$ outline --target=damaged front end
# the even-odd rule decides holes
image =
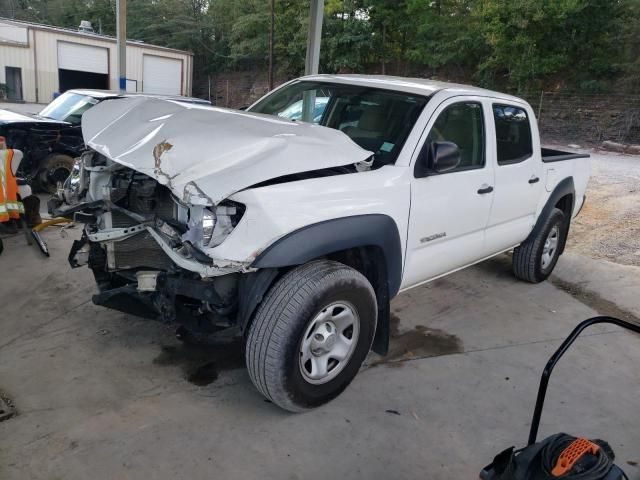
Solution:
[[[177,321],[199,331],[230,325],[236,302],[239,272],[247,271],[247,265],[239,262],[214,260],[203,251],[217,246],[230,234],[245,213],[244,205],[227,200],[215,206],[186,204],[168,188],[149,176],[115,162],[92,150],[88,150],[77,161],[74,170],[62,189],[49,205],[52,214],[72,219],[84,225],[81,239],[74,241],[68,261],[73,268],[88,265],[93,272],[100,292],[93,297],[94,304],[149,318],[160,318],[166,321]]]
[[[94,303],[138,315],[211,328],[226,322],[233,326],[236,309],[245,320],[261,297],[251,293],[253,282],[273,280],[272,273],[262,270],[252,273],[250,266],[256,256],[243,251],[237,240],[233,243],[233,233],[240,221],[247,224],[242,228],[245,238],[249,227],[247,206],[230,199],[235,194],[275,179],[366,162],[373,154],[361,148],[338,130],[279,119],[269,116],[142,97],[125,97],[102,102],[84,113],[82,120],[83,139],[89,149],[81,157],[51,210],[56,214],[84,223],[83,237],[74,244],[69,260],[73,267],[86,264],[92,269],[100,290],[94,298]]]

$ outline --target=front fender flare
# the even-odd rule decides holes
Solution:
[[[389,298],[393,297],[399,292],[402,276],[402,246],[398,229],[394,220],[386,214],[364,214],[328,220],[303,227],[284,236],[265,249],[254,261],[251,266],[255,268],[276,268],[299,265],[330,254],[351,248],[358,247],[375,246],[380,248],[384,254],[388,279]]]

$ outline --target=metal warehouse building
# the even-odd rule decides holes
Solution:
[[[116,41],[114,37],[93,33],[89,22],[83,22],[77,30],[68,29],[0,18],[0,84],[5,84],[7,98],[13,100],[23,100],[27,102],[48,103],[57,94],[73,88],[85,88],[118,90],[118,82]],[[177,95],[191,95],[193,59],[192,53],[148,44],[137,41],[127,41],[127,91]]]

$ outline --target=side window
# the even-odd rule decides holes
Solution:
[[[456,103],[446,108],[438,117],[431,130],[427,139],[427,143],[441,141],[454,142],[460,150],[461,160],[455,171],[478,168],[482,168],[485,163],[485,149],[482,105],[478,103]]]
[[[530,123],[526,112],[523,108],[505,105],[497,105],[493,104],[493,109],[496,131],[497,155],[497,160],[499,165],[503,165],[521,162],[530,157],[533,153]]]

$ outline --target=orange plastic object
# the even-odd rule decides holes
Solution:
[[[576,462],[584,455],[588,453],[595,455],[599,451],[600,447],[596,444],[585,438],[578,438],[565,448],[565,449],[560,455],[551,473],[555,477],[559,477],[571,471]]]

